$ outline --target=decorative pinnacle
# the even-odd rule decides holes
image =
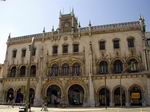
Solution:
[[[74,8],[72,8],[71,14],[73,17],[74,13]]]
[[[79,29],[81,27],[80,23],[79,21],[78,25]]]
[[[60,18],[62,14],[60,9],[59,15],[60,13]]]
[[[91,21],[89,21],[89,27],[91,27]]]
[[[43,33],[45,33],[45,26],[43,29]]]
[[[54,26],[52,26],[52,32],[54,32]]]
[[[11,37],[11,33],[9,33],[8,38],[9,40]]]

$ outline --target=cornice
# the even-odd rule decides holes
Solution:
[[[138,30],[141,31],[141,29],[139,21],[132,21],[134,22],[129,22],[113,24],[104,25],[92,26],[91,27],[91,32],[89,29],[89,27],[83,27],[77,30],[80,30],[80,33],[79,31],[77,32],[69,32],[61,33],[57,31],[53,32],[48,32],[35,34],[23,36],[16,37],[8,39],[7,43],[9,44],[7,45],[20,44],[25,43],[29,43],[31,42],[31,38],[34,37],[35,37],[35,41],[42,41],[43,39],[46,40],[54,40],[54,39],[58,40],[63,36],[67,35],[67,36],[69,35],[74,37],[78,36],[79,32],[81,36],[87,36],[89,35],[89,31],[90,31],[92,35],[95,34],[113,33],[117,32],[134,31]]]

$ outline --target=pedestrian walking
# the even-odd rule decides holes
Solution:
[[[47,106],[46,100],[45,102],[43,102],[41,111],[48,111]]]

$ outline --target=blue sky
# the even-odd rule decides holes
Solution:
[[[33,34],[42,32],[44,26],[47,32],[50,31],[53,25],[56,29],[58,26],[59,14],[60,10],[64,13],[69,13],[72,7],[74,10],[76,16],[80,22],[82,27],[83,26],[87,26],[90,19],[92,23],[92,25],[96,25],[107,24],[123,22],[132,21],[136,21],[138,20],[140,15],[141,15],[145,17],[147,30],[150,31],[150,0],[7,0],[4,2],[0,1],[0,47],[1,51],[0,56],[0,63],[3,63],[5,57],[6,47],[6,43],[9,33],[11,33],[11,36],[14,37],[24,35]]]

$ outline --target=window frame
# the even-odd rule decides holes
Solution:
[[[106,50],[106,41],[102,40],[104,41],[99,41],[99,50]]]
[[[118,39],[114,39],[113,42],[113,48],[116,49],[120,49],[120,40]]]
[[[78,43],[74,43],[73,46],[73,53],[79,53],[79,44]]]
[[[67,54],[68,52],[68,44],[64,44],[63,46],[62,44],[62,52],[63,54]]]
[[[26,49],[25,48],[23,49],[22,50],[21,58],[22,56],[23,58],[26,57]]]
[[[132,36],[131,38],[127,38],[128,49],[129,48],[134,48],[135,46],[135,40]]]
[[[17,56],[17,49],[14,49],[12,52],[12,58],[16,58]]]
[[[58,45],[53,45],[52,48],[52,53],[53,55],[57,55],[58,53]]]

